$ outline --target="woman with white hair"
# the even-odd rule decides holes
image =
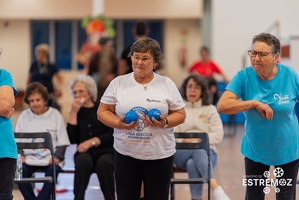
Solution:
[[[71,80],[70,87],[71,94],[74,100],[72,104],[67,123],[67,129],[70,141],[73,144],[77,144],[77,151],[74,156],[75,167],[74,190],[75,200],[83,200],[85,195],[85,191],[88,185],[90,177],[93,172],[97,174],[105,200],[115,200],[114,173],[114,163],[113,159],[114,155],[113,144],[113,129],[105,125],[97,119],[97,110],[99,105],[96,101],[97,97],[97,87],[93,77],[86,75],[79,75]]]

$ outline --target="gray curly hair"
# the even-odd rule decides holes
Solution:
[[[71,80],[70,83],[69,87],[72,98],[74,98],[74,96],[72,92],[74,85],[78,82],[83,82],[81,83],[85,84],[87,90],[92,100],[95,101],[97,100],[97,95],[98,91],[97,90],[97,86],[94,80],[91,76],[87,75],[79,75]]]

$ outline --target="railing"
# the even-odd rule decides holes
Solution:
[[[280,39],[280,23],[279,21],[275,21],[274,23],[270,25],[268,29],[266,29],[265,33],[270,33],[274,35],[279,39]],[[244,69],[248,64],[248,59],[249,61],[248,57],[247,50],[243,53],[242,58],[242,65]]]

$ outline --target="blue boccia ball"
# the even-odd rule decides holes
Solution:
[[[156,120],[160,121],[158,120],[160,120],[161,111],[158,109],[154,108],[148,111],[148,116],[150,119],[151,121],[153,116]]]
[[[133,120],[133,122],[137,122],[138,118],[138,116],[136,112],[132,111],[128,111],[125,115],[124,123],[125,122],[126,124],[130,124]]]

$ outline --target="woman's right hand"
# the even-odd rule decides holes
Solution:
[[[120,129],[125,129],[129,130],[135,128],[137,126],[137,122],[131,122],[130,124],[126,124],[124,121],[125,117],[124,115],[120,117],[119,120],[118,125],[119,123],[119,127],[116,127]]]
[[[76,114],[77,114],[84,102],[84,98],[76,98],[73,102],[71,108],[71,112],[75,113]]]

